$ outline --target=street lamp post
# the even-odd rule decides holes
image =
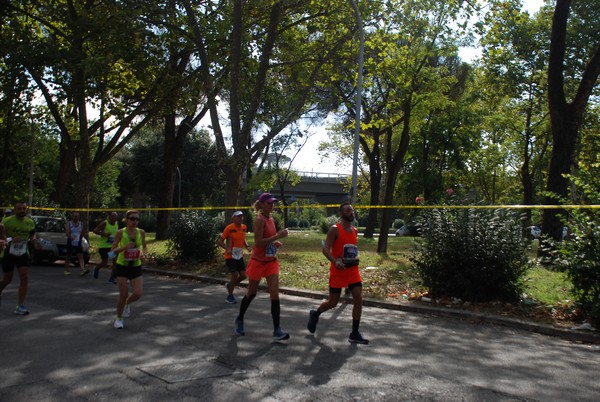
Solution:
[[[31,148],[30,161],[29,184],[28,201],[28,205],[31,206],[33,201],[33,182],[35,162],[35,127],[34,122],[32,117],[31,122]]]
[[[364,33],[362,21],[358,8],[354,0],[349,0],[355,13],[359,34],[359,48],[358,71],[357,87],[355,113],[355,124],[354,147],[353,159],[352,180],[351,201],[352,205],[356,202],[357,192],[358,155],[359,151],[360,124],[361,114],[361,99],[363,75],[364,51]]]

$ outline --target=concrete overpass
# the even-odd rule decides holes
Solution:
[[[284,187],[286,199],[288,203],[303,199],[309,200],[313,203],[324,204],[339,204],[349,199],[349,187],[348,182],[351,176],[347,176],[331,173],[297,172],[301,177],[301,181],[293,187],[287,182]],[[278,187],[271,190],[274,195],[279,196],[280,194]]]

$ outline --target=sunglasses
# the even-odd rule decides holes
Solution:
[[[129,217],[128,219],[132,221],[138,221],[141,219],[138,217]]]

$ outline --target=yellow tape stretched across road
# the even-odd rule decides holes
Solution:
[[[354,204],[355,209],[562,209],[566,210],[583,209],[587,209],[591,210],[600,209],[600,205],[524,205],[520,204],[508,205],[364,205]],[[236,210],[247,210],[252,208],[252,206],[196,206],[172,208],[160,208],[156,207],[144,208],[70,208],[42,207],[30,206],[29,209],[33,211],[54,211],[59,212],[63,211],[94,212],[106,212],[119,211],[124,212],[128,210],[133,209],[140,211],[213,211]],[[340,204],[312,204],[310,205],[279,205],[276,207],[280,209],[309,208],[338,208]],[[0,207],[3,209],[11,209],[11,207]]]

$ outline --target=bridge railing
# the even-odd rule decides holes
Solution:
[[[303,179],[305,178],[309,179],[314,178],[318,179],[325,178],[336,178],[344,179],[350,176],[348,175],[342,175],[338,173],[317,172],[311,171],[297,171],[296,173],[302,177]]]

